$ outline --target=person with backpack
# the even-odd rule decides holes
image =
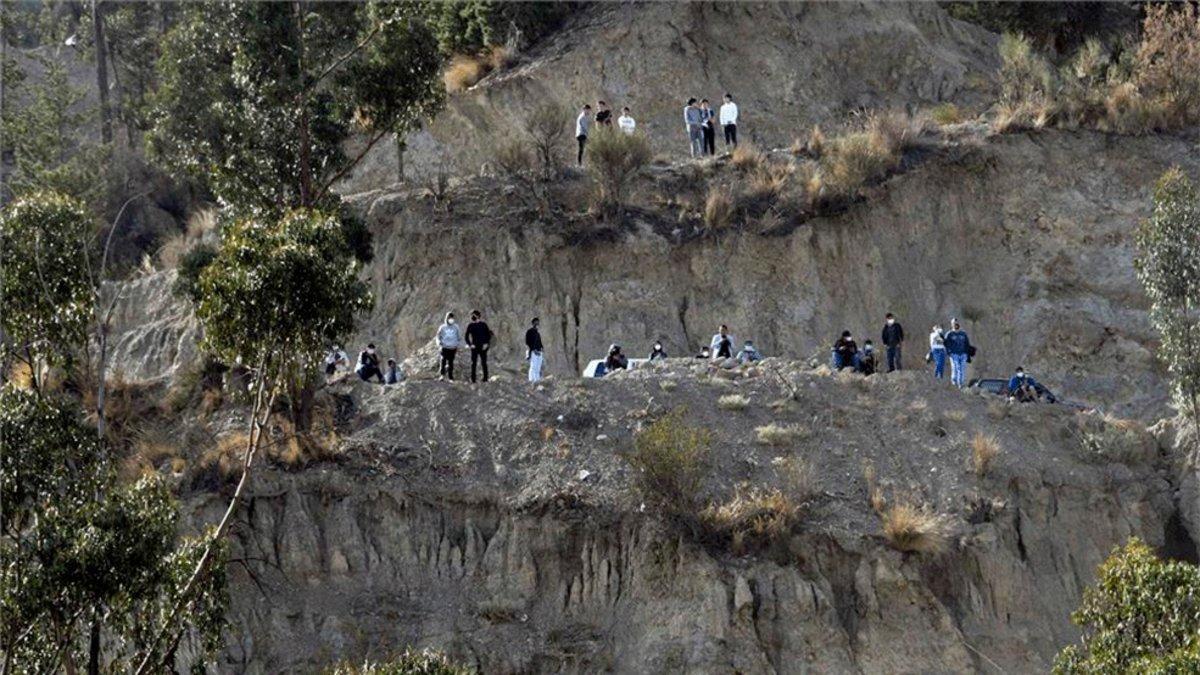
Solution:
[[[729,334],[727,325],[721,324],[718,331],[712,338],[710,344],[710,352],[712,360],[720,360],[733,358],[734,354],[733,350],[734,342],[733,337]]]
[[[447,312],[444,322],[438,329],[436,335],[437,343],[440,349],[439,368],[439,378],[443,377],[451,381],[454,381],[454,362],[457,351],[462,342],[462,333],[456,322],[454,312]]]
[[[379,358],[376,353],[376,349],[374,343],[369,343],[366,348],[359,355],[355,370],[356,374],[364,381],[368,381],[375,376],[380,384],[384,384],[384,379],[381,371],[379,367]]]
[[[529,362],[529,367],[528,378],[529,382],[536,382],[541,379],[541,373],[543,361],[543,345],[539,330],[540,321],[538,317],[534,317],[531,321],[530,327],[525,334],[526,358]]]
[[[575,134],[578,144],[578,149],[577,164],[581,167],[590,126],[592,122],[590,105],[585,104],[576,119]]]
[[[952,318],[951,325],[952,329],[944,336],[944,345],[951,362],[951,379],[954,386],[961,388],[965,386],[966,382],[967,363],[976,350],[970,343],[967,333],[961,329],[958,321]]]
[[[902,345],[904,341],[904,333],[901,325],[890,312],[885,315],[885,324],[882,330],[882,341],[886,348],[887,373],[901,369],[902,351]]]
[[[946,351],[944,341],[944,333],[940,325],[934,325],[929,336],[930,350],[926,361],[933,361],[935,369],[934,375],[935,379],[943,379],[946,361]]]
[[[476,383],[477,363],[482,362],[482,377],[484,382],[488,381],[489,377],[487,355],[488,357],[488,348],[493,335],[488,325],[483,319],[479,310],[474,310],[471,315],[471,319],[466,330],[466,342],[471,350],[471,382]]]

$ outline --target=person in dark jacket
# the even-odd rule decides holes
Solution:
[[[1018,366],[1013,377],[1009,381],[1007,387],[1009,397],[1019,402],[1035,402],[1044,397],[1052,404],[1055,400],[1048,390],[1025,372],[1023,367]]]
[[[904,334],[901,324],[897,321],[892,313],[887,313],[885,317],[885,325],[882,330],[882,341],[886,348],[887,372],[891,372],[901,369],[902,347],[904,340]]]
[[[709,155],[715,155],[715,121],[716,113],[711,107],[708,99],[702,99],[700,106],[702,122],[702,130],[704,151]]]
[[[668,357],[660,341],[653,344],[652,350],[648,356],[648,360],[652,361],[660,359],[665,359]]]
[[[471,320],[467,325],[465,341],[471,350],[471,382],[476,383],[477,362],[481,362],[483,382],[487,382],[489,378],[487,355],[489,345],[493,335],[488,325],[483,319],[479,310],[474,310],[471,314]]]
[[[384,383],[383,375],[379,367],[379,358],[376,353],[375,345],[372,343],[367,345],[366,349],[360,352],[356,366],[355,371],[363,381],[369,381],[371,377],[377,377],[380,384]]]
[[[862,352],[859,357],[856,371],[865,376],[874,374],[878,371],[876,357],[873,344],[871,340],[865,340]]]
[[[528,379],[531,383],[540,380],[543,360],[543,345],[539,330],[540,318],[534,317],[531,321],[531,325],[525,335],[525,344],[527,349],[526,358],[529,362],[529,368]]]
[[[612,126],[612,112],[605,101],[598,101],[598,108],[594,120],[597,125],[609,128]]]
[[[961,330],[959,322],[951,320],[951,330],[944,335],[944,344],[947,354],[950,358],[952,371],[951,376],[952,384],[960,388],[965,387],[967,366],[970,354],[974,350],[965,331]]]
[[[856,342],[852,338],[851,331],[845,330],[833,346],[833,366],[837,371],[846,368],[857,368],[859,356]]]
[[[628,358],[623,354],[619,345],[613,344],[611,346],[604,364],[606,373],[610,373],[616,370],[628,368]]]

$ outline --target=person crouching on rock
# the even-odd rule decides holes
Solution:
[[[375,344],[371,343],[359,354],[355,371],[363,381],[368,381],[373,377],[377,378],[380,384],[384,384],[384,379],[381,371],[379,367],[379,358],[376,353]]]
[[[610,373],[616,370],[628,368],[628,360],[621,350],[620,345],[612,344],[605,362],[606,373]]]
[[[454,381],[454,361],[457,350],[462,342],[461,331],[455,320],[453,312],[447,312],[444,322],[439,328],[436,337],[440,349],[439,370],[439,377]]]
[[[857,344],[853,339],[850,331],[845,329],[837,341],[833,345],[832,365],[835,370],[841,370],[845,368],[856,368],[859,360]]]
[[[384,380],[385,384],[397,384],[403,381],[405,378],[403,371],[399,368],[397,362],[393,359],[388,359],[384,374]]]
[[[864,344],[863,351],[858,360],[856,371],[865,376],[876,374],[878,366],[873,344],[871,340],[867,340]]]
[[[746,340],[742,348],[738,353],[736,358],[739,364],[746,364],[761,361],[763,357],[753,344],[751,340]]]
[[[471,350],[471,382],[476,383],[477,362],[482,362],[482,376],[484,383],[489,380],[487,354],[492,334],[488,324],[482,319],[480,310],[473,310],[471,316],[471,320],[466,329],[466,342]]]
[[[334,344],[326,354],[324,361],[325,373],[327,377],[331,377],[335,375],[338,369],[348,367],[348,357],[340,345]]]
[[[655,342],[648,357],[649,362],[660,359],[665,359],[668,357],[661,343],[662,342]]]
[[[721,324],[718,331],[712,338],[710,345],[711,358],[714,360],[721,360],[733,357],[733,338],[729,334],[727,325]]]

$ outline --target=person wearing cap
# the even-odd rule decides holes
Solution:
[[[1032,377],[1027,374],[1022,366],[1018,366],[1013,376],[1008,382],[1007,389],[1009,398],[1018,402],[1034,402],[1045,396],[1049,402],[1053,403],[1054,399],[1045,388]]]
[[[343,368],[348,367],[349,363],[347,354],[338,344],[334,344],[326,354],[324,361],[325,373],[328,377],[332,377],[337,372],[338,368]]]
[[[832,361],[834,370],[841,370],[847,368],[857,368],[859,357],[857,344],[853,339],[850,330],[844,330],[841,335],[835,342],[832,348]]]
[[[739,364],[753,363],[762,360],[762,355],[756,348],[751,340],[746,340],[743,345],[742,349],[738,353],[736,357]]]
[[[966,379],[967,365],[970,355],[974,350],[966,332],[962,330],[959,323],[956,319],[951,319],[951,329],[944,337],[944,345],[951,362],[951,380],[954,385],[960,388],[965,387]]]
[[[541,379],[541,375],[543,360],[543,345],[539,330],[540,321],[538,317],[533,317],[530,326],[525,335],[526,358],[529,362],[528,382],[536,382]]]

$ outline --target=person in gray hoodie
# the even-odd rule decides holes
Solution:
[[[462,342],[462,335],[460,327],[456,323],[453,312],[447,312],[444,323],[439,327],[436,337],[440,350],[439,371],[439,376],[444,377],[452,381],[454,380],[454,362],[457,350]]]
[[[683,112],[684,114],[685,128],[689,139],[691,155],[693,158],[704,155],[703,115],[701,110],[696,106],[696,98],[689,98]]]

